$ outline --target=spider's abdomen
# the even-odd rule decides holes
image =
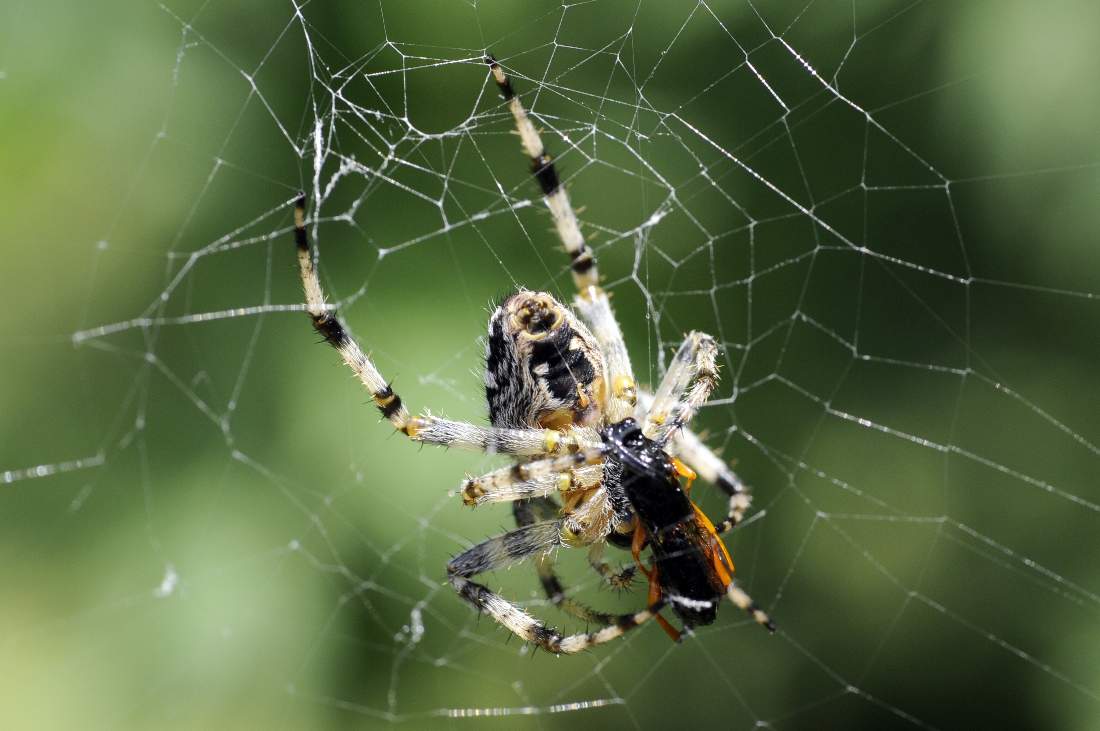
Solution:
[[[563,429],[573,425],[582,426],[594,424],[599,418],[605,379],[604,360],[593,335],[571,312],[549,294],[529,291],[520,291],[504,300],[490,318],[487,341],[485,382],[490,421],[494,426],[515,428],[532,427]]]

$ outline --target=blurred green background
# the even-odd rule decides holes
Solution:
[[[1100,547],[1098,155],[1100,151],[1100,12],[1094,2],[624,2],[507,2],[147,3],[7,2],[0,9],[0,196],[7,208],[3,265],[9,305],[0,311],[0,718],[3,728],[613,728],[685,726],[803,728],[1095,728],[1100,717]],[[655,383],[669,351],[689,328],[714,332],[724,344],[722,389],[698,423],[754,489],[756,517],[728,539],[743,583],[782,626],[771,638],[727,607],[716,624],[676,647],[656,628],[577,658],[533,656],[441,585],[447,557],[510,524],[506,506],[469,511],[448,494],[464,476],[498,464],[478,455],[416,448],[392,434],[301,314],[278,309],[299,302],[286,205],[298,189],[325,192],[316,232],[325,286],[409,405],[458,418],[484,419],[479,341],[491,299],[519,284],[569,296],[569,276],[506,115],[478,58],[487,48],[500,57],[540,121],[596,249],[641,381]],[[580,556],[561,555],[561,572],[581,596],[602,607],[638,607],[643,595],[601,592]],[[489,580],[563,628],[581,629],[540,602],[532,570],[517,568]],[[701,484],[696,494],[712,516],[722,513],[722,497]],[[35,477],[33,467],[81,460],[59,474]]]

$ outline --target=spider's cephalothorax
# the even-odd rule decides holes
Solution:
[[[547,293],[521,290],[504,299],[488,321],[485,384],[491,427],[422,414],[414,417],[325,300],[307,236],[304,193],[295,203],[295,241],[308,314],[326,342],[333,346],[366,387],[383,417],[411,440],[511,457],[515,464],[464,481],[460,492],[466,505],[512,502],[517,528],[477,544],[452,559],[447,566],[448,582],[462,598],[516,635],[553,653],[574,653],[611,640],[652,619],[676,639],[680,635],[659,612],[669,605],[688,628],[713,622],[723,595],[767,628],[774,629],[769,618],[733,580],[733,563],[719,536],[739,524],[750,503],[743,483],[687,426],[718,384],[717,345],[709,335],[689,332],[652,395],[637,389],[621,332],[565,188],[538,133],[500,65],[489,56],[490,73],[505,100],[558,235],[568,255],[577,295],[569,309]],[[638,569],[650,580],[646,609],[618,616],[596,611],[570,597],[555,571],[554,550],[566,546],[587,546],[589,564],[609,585],[626,589]],[[602,629],[565,636],[473,578],[527,560],[533,561],[547,598],[559,609]],[[728,515],[716,527],[689,497],[690,481],[699,475],[729,496]],[[602,557],[607,544],[630,549],[635,564],[616,571]],[[648,546],[653,559],[647,567],[640,556]]]
[[[597,342],[589,330],[573,313],[547,293],[520,291],[506,298],[495,310],[489,320],[486,348],[485,386],[490,421],[494,426],[510,428],[541,427],[560,430],[572,425],[585,426],[594,424],[600,418],[605,378],[605,363]]]

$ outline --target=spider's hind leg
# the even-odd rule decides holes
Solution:
[[[540,136],[513,88],[510,80],[494,57],[486,56],[492,76],[509,108],[524,151],[531,161],[532,171],[541,188],[558,235],[571,261],[570,268],[578,294],[573,304],[581,318],[589,325],[603,352],[606,363],[609,387],[605,407],[605,415],[610,422],[616,422],[631,416],[637,401],[637,391],[632,369],[621,331],[612,311],[608,295],[599,285],[599,274],[595,256],[585,242],[576,214],[556,169],[552,156],[546,152]]]
[[[488,614],[498,623],[520,638],[555,654],[570,654],[580,652],[592,646],[609,642],[653,618],[662,605],[657,604],[639,612],[610,616],[604,627],[595,632],[564,635],[557,630],[544,624],[513,603],[483,585],[470,580],[476,575],[509,566],[528,558],[533,558],[562,545],[561,535],[562,523],[560,519],[535,523],[487,540],[454,558],[447,566],[449,582],[460,596],[480,611]]]
[[[536,571],[548,599],[559,609],[583,621],[601,625],[613,624],[616,620],[616,615],[598,611],[568,596],[565,588],[555,571],[555,562],[552,554],[548,552],[536,558]],[[561,508],[553,499],[546,497],[517,501],[513,503],[513,512],[517,525],[521,527],[531,525],[538,521],[554,520],[559,516]],[[592,547],[603,545],[598,543]]]

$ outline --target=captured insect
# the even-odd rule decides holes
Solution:
[[[383,417],[413,441],[511,456],[515,464],[464,481],[460,492],[468,506],[510,501],[518,527],[466,550],[447,564],[448,582],[463,599],[522,639],[554,653],[575,653],[614,639],[654,618],[674,640],[681,635],[659,612],[669,607],[687,629],[712,623],[724,596],[772,632],[772,621],[735,582],[733,562],[720,536],[738,525],[751,502],[742,480],[687,427],[718,384],[717,347],[712,337],[695,331],[687,336],[653,395],[638,390],[622,334],[599,278],[595,257],[585,242],[574,211],[551,158],[501,66],[490,56],[485,60],[507,106],[568,257],[577,294],[570,309],[545,292],[519,290],[504,299],[489,318],[484,380],[490,427],[426,415],[413,416],[325,301],[306,231],[306,199],[304,193],[295,204],[295,239],[307,311],[317,332],[338,351],[369,392]],[[631,551],[636,565],[649,580],[647,608],[631,614],[613,615],[597,611],[568,596],[554,569],[554,550],[560,547],[587,547],[589,564],[610,585],[622,588],[631,584],[636,566],[616,571],[602,558],[607,543]],[[519,606],[473,580],[477,575],[532,560],[549,600],[560,609],[601,629],[567,636],[533,617]],[[720,487],[729,497],[728,515],[716,527],[690,499],[688,492],[696,475]],[[650,549],[651,565],[642,564],[641,552]]]

